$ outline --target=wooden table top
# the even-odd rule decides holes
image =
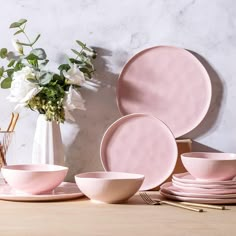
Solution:
[[[71,236],[75,235],[80,236],[93,235],[97,235],[101,236],[105,235],[114,236],[119,235],[126,236],[133,236],[172,235],[176,236],[180,235],[193,236],[206,235],[223,236],[235,235],[236,231],[236,206],[227,206],[228,210],[219,210],[207,209],[206,212],[200,213],[189,211],[166,205],[151,206],[144,203],[137,194],[125,204],[102,204],[94,203],[84,197],[75,200],[56,202],[22,202],[0,201],[0,235],[3,236],[15,235],[20,236],[45,236],[62,235]],[[158,195],[158,192],[153,193]]]

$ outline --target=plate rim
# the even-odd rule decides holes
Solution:
[[[178,185],[182,187],[189,188],[193,187],[198,188],[203,188],[210,189],[214,188],[225,189],[231,189],[236,188],[236,184],[230,185],[212,185],[208,184],[208,185],[197,184],[185,183],[179,182],[173,179],[172,178],[172,183],[177,185],[178,188]]]
[[[27,195],[8,194],[4,194],[0,193],[0,200],[12,201],[21,202],[33,202],[52,201],[56,201],[73,199],[78,198],[84,196],[84,195],[81,191],[77,186],[76,183],[68,182],[63,182],[58,186],[55,188],[60,187],[61,184],[73,184],[74,187],[77,187],[78,191],[79,192],[73,193],[66,193],[55,195],[48,194],[30,195],[25,194]],[[0,186],[8,186],[11,188],[7,183],[1,183]]]
[[[168,183],[164,183],[160,188],[164,193],[169,194],[176,196],[185,197],[202,198],[209,198],[224,199],[235,198],[236,200],[236,193],[224,193],[220,194],[206,193],[202,193],[184,192],[183,190],[179,189],[181,191],[175,190],[173,190],[167,189],[172,186],[176,188],[171,182],[166,182]],[[195,195],[196,196],[191,196],[191,195]]]
[[[213,185],[233,185],[235,184],[236,186],[236,180],[225,180],[219,181],[221,180],[215,181],[207,181],[195,179],[191,180],[192,179],[181,179],[181,177],[183,177],[187,175],[193,176],[188,172],[183,172],[185,173],[181,173],[173,174],[172,177],[175,181],[182,183],[191,184],[196,184]],[[176,175],[184,175],[180,177],[179,177]]]
[[[236,198],[223,199],[207,198],[197,198],[185,197],[175,196],[171,194],[163,193],[165,192],[160,191],[160,195],[166,197],[166,198],[178,201],[185,201],[198,203],[202,203],[217,204],[235,204],[236,202]]]
[[[207,114],[209,110],[211,104],[212,98],[212,85],[210,76],[204,65],[198,60],[198,58],[191,53],[190,50],[183,48],[171,45],[157,45],[155,46],[149,47],[142,50],[133,55],[131,58],[129,58],[122,68],[117,80],[116,87],[116,102],[119,112],[122,116],[131,114],[133,113],[130,113],[126,114],[123,110],[122,112],[121,105],[119,96],[120,86],[120,82],[122,77],[125,72],[125,69],[138,57],[142,54],[148,51],[160,48],[168,48],[172,49],[179,50],[186,53],[189,56],[193,58],[202,69],[208,78],[207,80],[208,82],[209,97],[208,102],[201,118],[199,118],[199,121],[190,129],[189,130],[176,135],[173,133],[175,138],[178,138],[192,131],[193,130],[203,121]]]
[[[106,130],[102,137],[100,147],[100,160],[102,164],[103,169],[106,171],[118,171],[116,170],[110,170],[105,166],[104,159],[103,155],[104,143],[106,143],[106,137],[110,131],[114,128],[118,127],[119,123],[123,121],[123,122],[134,117],[140,116],[149,117],[159,122],[165,127],[166,127],[170,134],[173,138],[174,141],[175,139],[174,135],[173,133],[167,125],[161,120],[151,114],[145,113],[131,113],[133,114],[126,115],[122,117],[121,117],[111,124]],[[176,141],[175,140],[175,145],[173,145],[175,154],[175,158],[173,166],[173,168],[171,168],[171,171],[169,171],[166,177],[160,182],[150,187],[146,187],[146,188],[142,185],[140,188],[140,190],[148,190],[153,189],[157,187],[170,177],[174,170],[177,162],[178,156],[178,150]]]

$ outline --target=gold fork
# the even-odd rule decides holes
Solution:
[[[203,209],[200,208],[200,209],[187,206],[176,203],[170,201],[160,200],[157,199],[153,200],[148,194],[144,192],[139,192],[140,196],[143,200],[143,201],[149,205],[158,205],[165,204],[184,209],[197,212],[203,212]]]

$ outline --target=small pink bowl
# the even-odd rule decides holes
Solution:
[[[42,164],[36,165],[27,164],[25,165],[10,165],[2,167],[1,171],[4,178],[11,187],[21,192],[31,194],[38,194],[45,193],[51,191],[59,185],[64,179],[67,173],[68,169],[67,167],[55,165],[47,165]]]
[[[109,203],[118,203],[126,201],[138,191],[142,184],[144,179],[144,176],[140,174],[136,174],[117,172],[87,172],[89,173],[84,173],[76,175],[75,178],[76,183],[80,190],[88,197],[92,200],[95,200],[100,202]]]
[[[186,169],[191,175],[197,179],[209,181],[222,180],[229,180],[236,176],[236,154],[228,153],[218,153],[198,152],[192,152],[188,153],[185,153],[181,155],[181,159],[183,164]]]

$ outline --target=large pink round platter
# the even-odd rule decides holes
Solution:
[[[164,192],[161,189],[160,193],[162,196],[168,199],[180,201],[192,202],[197,203],[214,204],[235,204],[236,202],[236,198],[223,199],[207,198],[186,197],[173,195],[172,194],[168,194]]]
[[[234,193],[227,193],[227,189],[226,191],[224,190],[219,194],[218,192],[213,189],[209,191],[208,192],[208,193],[195,193],[187,191],[185,191],[177,187],[173,186],[171,182],[167,182],[169,183],[166,183],[161,186],[161,190],[165,193],[174,195],[178,196],[189,197],[212,198],[221,199],[232,198],[236,198],[236,194]]]
[[[117,92],[117,101],[120,112],[124,115],[135,113],[149,113],[157,117],[167,124],[174,134],[175,137],[179,137],[187,133],[196,127],[204,118],[208,110],[211,99],[212,91],[210,79],[206,70],[196,57],[186,50],[180,48],[169,46],[157,46],[140,52],[130,59],[123,69],[118,79]]]
[[[182,183],[177,181],[173,179],[172,178],[172,182],[174,186],[179,187],[192,188],[192,187],[208,189],[236,189],[236,184],[229,185],[215,184],[196,184]]]
[[[13,189],[7,184],[0,184],[0,199],[3,200],[14,201],[31,202],[52,201],[61,201],[78,198],[84,196],[84,194],[80,191],[75,183],[73,183],[63,182],[51,192],[49,193],[34,195],[23,193],[16,191]]]
[[[236,177],[231,180],[217,181],[213,181],[201,180],[195,179],[192,175],[187,172],[183,173],[177,174],[172,175],[172,178],[176,181],[181,183],[194,184],[215,185],[236,185]]]
[[[119,119],[108,128],[103,137],[101,144],[100,151],[101,161],[105,170],[107,171],[124,172],[142,174],[146,177],[145,178],[140,190],[146,190],[154,188],[158,186],[166,180],[170,176],[174,169],[177,159],[177,147],[175,139],[169,128],[161,121],[153,116],[145,114],[130,114]]]

